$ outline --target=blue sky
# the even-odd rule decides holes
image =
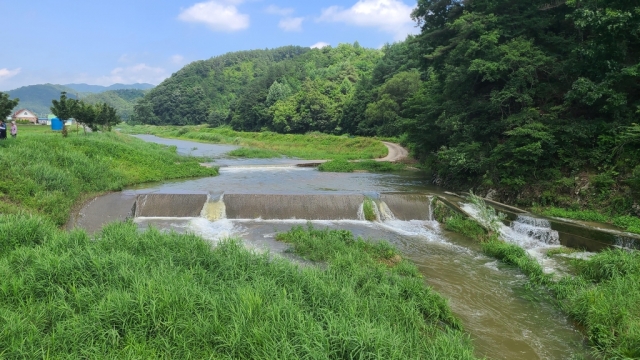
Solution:
[[[338,0],[304,1],[278,0],[179,0],[169,1],[147,0],[113,0],[107,1],[85,0],[0,0],[0,11],[4,23],[1,29],[3,49],[0,59],[0,91],[10,90],[21,86],[45,83],[85,83],[101,85],[142,82],[157,84],[190,62],[205,59],[232,51],[271,48],[288,45],[311,46],[335,45],[357,41],[363,46],[377,48],[386,43],[404,39],[407,34],[418,32],[409,15],[416,4],[416,0]]]

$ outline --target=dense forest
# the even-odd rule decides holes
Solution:
[[[422,32],[377,50],[363,48],[356,43],[316,49],[293,47],[232,53],[188,65],[149,93],[136,106],[133,121],[152,124],[192,124],[229,125],[237,130],[291,133],[319,132],[399,137],[432,172],[434,181],[451,187],[497,189],[504,199],[530,193],[542,203],[575,206],[587,192],[621,212],[631,212],[640,187],[640,3],[628,0],[465,0],[419,0],[412,15]]]

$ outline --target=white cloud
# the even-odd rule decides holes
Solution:
[[[187,22],[198,23],[204,23],[210,28],[215,31],[223,31],[230,32],[242,30],[248,28],[250,23],[248,15],[239,13],[235,5],[242,3],[242,0],[213,0],[211,1],[197,3],[187,9],[182,11],[178,17],[179,20]]]
[[[13,77],[17,75],[21,72],[21,68],[17,68],[12,70],[10,70],[7,68],[1,68],[0,71],[0,81],[2,81]]]
[[[352,25],[366,27],[375,27],[386,32],[393,33],[397,40],[401,40],[411,33],[417,33],[418,29],[415,27],[410,15],[413,9],[400,0],[360,0],[350,8],[346,9],[339,6],[332,6],[323,10],[317,21],[336,22],[340,22]]]
[[[325,42],[319,42],[315,44],[310,46],[311,48],[320,49],[327,46],[330,46],[330,44]]]
[[[265,10],[266,13],[276,15],[282,16],[286,16],[290,15],[294,12],[294,8],[281,8],[275,5],[269,5]]]
[[[132,66],[124,67],[118,67],[112,70],[108,76],[104,76],[94,80],[94,82],[101,85],[110,85],[116,83],[123,83],[127,84],[136,83],[145,83],[158,84],[169,76],[168,72],[163,68],[150,66],[144,63],[140,63]]]
[[[280,21],[278,26],[285,31],[302,31],[302,23],[304,19],[303,17],[299,17],[293,18],[288,17],[286,18],[285,18]]]
[[[170,59],[171,63],[179,65],[184,63],[185,57],[181,55],[177,54],[172,56],[171,57]]]

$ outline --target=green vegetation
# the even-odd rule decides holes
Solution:
[[[134,89],[123,89],[119,90],[112,90],[99,93],[81,95],[81,99],[88,104],[92,104],[93,105],[101,103],[105,103],[117,110],[117,115],[126,121],[131,117],[136,102],[143,97],[149,91]]]
[[[370,221],[375,221],[377,218],[374,208],[376,206],[373,200],[367,197],[364,199],[363,206],[363,213],[365,220]]]
[[[275,151],[264,149],[260,149],[241,147],[230,152],[226,155],[237,157],[254,158],[277,158],[282,156]]]
[[[486,230],[475,221],[458,213],[454,213],[444,221],[445,229],[461,234],[474,239],[485,240],[488,234]]]
[[[12,112],[12,111],[14,107],[16,107],[19,102],[19,99],[9,99],[9,95],[5,93],[0,93],[0,119],[4,120],[13,113]]]
[[[548,216],[579,220],[591,222],[596,222],[609,223],[617,226],[629,232],[640,234],[640,218],[633,216],[623,215],[625,216],[608,216],[594,210],[570,210],[553,207],[539,208],[534,208],[535,212]]]
[[[231,144],[251,148],[269,150],[285,156],[311,160],[324,159],[344,159],[348,160],[361,159],[371,159],[386,156],[388,150],[381,142],[374,139],[359,137],[354,138],[324,134],[315,132],[303,135],[287,134],[279,134],[271,132],[241,132],[235,131],[228,127],[211,128],[204,126],[138,126],[120,125],[119,130],[124,133],[135,134],[152,134],[164,137],[175,138],[184,138],[201,142]]]
[[[352,172],[356,169],[356,164],[347,160],[343,159],[336,159],[323,163],[318,166],[318,171],[329,172]]]
[[[217,175],[217,169],[200,167],[198,159],[179,156],[174,149],[144,142],[134,138],[111,133],[93,133],[86,135],[72,135],[65,139],[54,134],[47,126],[20,126],[18,138],[0,142],[2,178],[0,185],[0,213],[16,213],[24,211],[35,214],[40,214],[51,219],[58,225],[64,224],[68,218],[71,207],[86,194],[120,190],[124,187],[133,184],[179,178]]]
[[[343,159],[336,159],[324,163],[318,166],[318,170],[326,172],[352,172],[356,170],[374,172],[388,172],[399,171],[405,169],[405,165],[401,164],[397,164],[372,160],[355,161],[351,162]]]
[[[518,268],[529,277],[531,284],[538,288],[543,295],[547,295],[566,313],[583,326],[590,344],[597,355],[607,358],[640,358],[640,285],[640,252],[631,252],[620,249],[603,251],[587,260],[576,259],[571,264],[574,275],[566,276],[556,280],[552,274],[544,273],[542,266],[524,250],[516,245],[499,240],[495,232],[489,232],[473,219],[465,218],[444,209],[438,209],[437,205],[434,212],[438,220],[445,224],[446,229],[458,232],[482,242],[482,248],[485,253]],[[551,256],[562,253],[570,253],[572,250],[552,249],[546,255]]]
[[[355,307],[348,311],[376,321],[372,324],[382,321],[390,326],[390,333],[376,332],[382,340],[386,337],[400,340],[398,336],[404,338],[405,344],[398,343],[390,344],[393,358],[427,358],[431,357],[444,358],[465,358],[472,357],[468,340],[460,331],[461,327],[458,321],[451,313],[444,299],[425,286],[415,265],[399,256],[394,248],[385,242],[373,242],[354,237],[351,232],[343,230],[322,230],[298,226],[285,233],[278,234],[276,239],[292,244],[295,253],[313,261],[320,261],[328,263],[327,275],[335,279],[341,295],[336,294],[327,298],[336,296],[340,299],[351,296],[352,291],[360,297],[364,297],[359,304],[354,303]],[[381,353],[374,357],[385,358]],[[362,322],[353,322],[356,327]],[[359,357],[352,354],[348,358]],[[401,349],[404,354],[395,352]],[[354,333],[360,333],[354,329]]]
[[[344,231],[295,230],[278,236],[293,244],[299,254],[328,262],[327,270],[311,267],[299,267],[286,260],[250,253],[234,240],[224,241],[212,249],[211,244],[193,235],[165,234],[153,229],[141,233],[132,222],[111,224],[91,239],[83,231],[63,232],[45,218],[20,215],[0,215],[0,326],[3,330],[0,336],[1,356],[9,358],[242,358],[246,359],[325,358],[373,358],[396,359],[421,358],[473,359],[471,341],[462,331],[444,299],[427,287],[412,264],[399,258],[389,244],[367,243]]]

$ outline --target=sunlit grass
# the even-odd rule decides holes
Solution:
[[[330,159],[343,159],[347,160],[364,159],[373,159],[386,156],[388,152],[387,148],[379,141],[371,138],[338,136],[319,133],[312,133],[303,135],[295,134],[281,134],[270,132],[237,132],[228,127],[211,128],[204,126],[159,126],[139,125],[135,126],[121,125],[119,131],[132,134],[151,134],[164,137],[189,139],[209,143],[231,144],[251,148],[270,150],[285,156],[311,160]]]

